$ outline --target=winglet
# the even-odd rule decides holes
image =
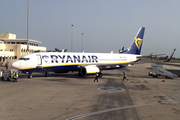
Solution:
[[[173,56],[176,49],[173,50],[173,51],[166,61],[163,62],[167,62],[171,60]]]

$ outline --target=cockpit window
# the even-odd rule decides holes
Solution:
[[[19,60],[30,60],[30,58],[19,58]]]
[[[29,60],[31,58],[24,58],[24,60]]]

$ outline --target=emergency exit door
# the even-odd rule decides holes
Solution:
[[[42,65],[41,55],[40,57],[40,55],[36,55],[37,63],[37,65]]]

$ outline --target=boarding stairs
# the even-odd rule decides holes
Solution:
[[[7,59],[2,63],[2,67],[6,67],[6,65],[9,67],[11,67],[11,63],[17,59]]]
[[[163,69],[162,65],[154,64],[152,64],[151,66],[153,73],[152,74],[153,78],[155,75],[156,77],[159,76],[165,76],[167,78],[177,78],[177,75],[174,74],[164,69]]]

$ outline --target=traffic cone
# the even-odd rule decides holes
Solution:
[[[165,76],[163,76],[163,78],[162,82],[165,82]]]

